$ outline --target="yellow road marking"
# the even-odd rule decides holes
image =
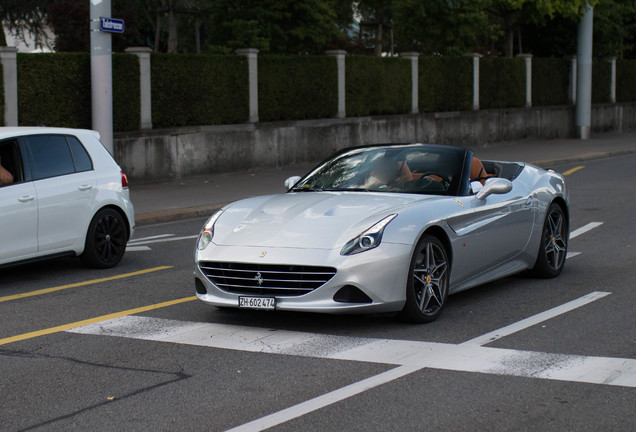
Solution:
[[[172,268],[172,266],[162,266],[138,271],[114,276],[97,279],[60,286],[25,293],[2,297],[0,297],[0,302],[4,302],[23,298],[33,296],[45,294],[70,288],[94,284],[109,281],[145,274],[161,270]]]
[[[69,329],[83,326],[124,316],[131,315],[148,311],[174,305],[191,301],[196,300],[196,296],[192,296],[142,307],[136,308],[97,317],[45,329],[22,334],[2,339],[0,339],[0,346],[14,342],[21,341],[45,335],[61,332]]]
[[[567,176],[584,168],[584,166],[577,166],[562,173],[562,175]]]

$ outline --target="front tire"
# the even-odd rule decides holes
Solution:
[[[94,217],[89,225],[85,243],[85,248],[83,254],[79,257],[85,265],[96,268],[110,268],[119,263],[123,256],[125,251],[128,238],[128,234],[124,219],[116,210],[110,208],[106,208],[99,211]]]
[[[447,253],[444,246],[438,238],[427,234],[421,238],[416,247],[410,265],[406,291],[406,301],[403,309],[400,314],[400,318],[413,323],[426,323],[434,321],[440,315],[448,297],[450,267]]]
[[[569,233],[568,221],[563,210],[560,205],[553,203],[548,207],[542,233],[541,243],[534,268],[532,272],[535,276],[545,278],[553,278],[559,275],[564,268],[567,252]]]

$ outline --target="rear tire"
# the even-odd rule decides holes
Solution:
[[[431,322],[438,318],[446,302],[448,295],[450,266],[448,260],[448,256],[444,246],[439,239],[431,235],[426,234],[421,238],[416,247],[410,265],[406,291],[406,301],[404,307],[398,316],[403,320],[414,323],[426,323]]]
[[[563,210],[560,205],[553,203],[549,206],[546,216],[543,227],[541,242],[536,261],[532,274],[537,277],[546,278],[553,278],[559,275],[564,268],[567,252],[569,233],[568,221]]]
[[[110,268],[118,264],[124,255],[128,238],[128,232],[123,217],[115,210],[110,208],[106,208],[99,211],[94,217],[89,225],[85,243],[85,248],[83,254],[79,257],[85,265],[96,268]]]

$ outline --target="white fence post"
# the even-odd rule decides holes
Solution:
[[[605,60],[610,63],[611,69],[610,95],[610,102],[612,103],[616,103],[616,57],[609,57],[605,58]]]
[[[406,52],[401,54],[402,57],[406,58],[411,60],[412,89],[412,106],[411,113],[416,115],[419,111],[419,72],[418,63],[419,53],[415,52]]]
[[[531,107],[532,105],[532,54],[518,54],[517,57],[524,59],[525,67],[526,89],[525,107]]]
[[[145,47],[132,47],[125,49],[125,52],[137,55],[139,62],[140,77],[139,75],[140,85],[140,129],[152,129],[152,116],[151,93],[151,55],[152,49]]]
[[[3,75],[4,97],[4,126],[18,126],[18,110],[17,77],[17,48],[13,47],[0,47],[0,61],[2,65]]]
[[[234,52],[239,55],[245,55],[248,60],[249,97],[249,123],[259,123],[258,98],[258,49],[250,48],[246,48],[244,49],[238,49]]]
[[[480,79],[479,60],[481,56],[479,53],[468,53],[463,55],[468,57],[472,57],[473,61],[473,110],[479,110],[480,106],[480,100],[479,89]]]
[[[345,60],[346,50],[329,50],[325,52],[328,55],[336,57],[337,62],[338,100],[338,105],[337,118],[346,118],[345,84]]]

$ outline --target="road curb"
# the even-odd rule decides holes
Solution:
[[[581,162],[625,155],[636,153],[636,148],[634,149],[630,149],[617,151],[603,152],[592,152],[574,156],[572,157],[559,158],[535,161],[529,162],[535,165],[545,168],[549,168],[553,165],[558,165],[577,162]]]
[[[135,222],[136,226],[144,226],[148,225],[195,218],[200,217],[211,216],[216,211],[220,209],[228,203],[218,203],[209,205],[168,210],[136,215],[135,218]]]

